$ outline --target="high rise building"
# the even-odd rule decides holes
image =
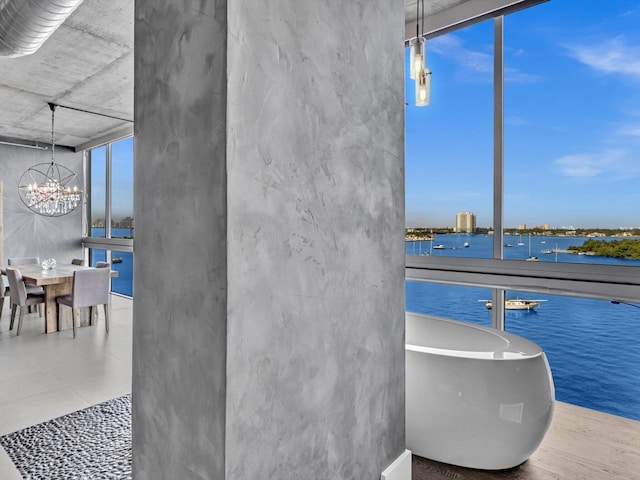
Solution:
[[[474,233],[476,229],[476,214],[469,212],[461,212],[456,215],[456,224],[455,231],[459,233]]]

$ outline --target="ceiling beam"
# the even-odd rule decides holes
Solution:
[[[101,146],[111,142],[114,142],[134,135],[134,125],[130,125],[119,129],[111,133],[98,138],[92,140],[84,144],[78,145],[74,148],[75,152],[79,152]]]
[[[497,16],[506,15],[545,2],[549,0],[467,0],[442,10],[433,12],[425,11],[424,28],[420,29],[426,39],[432,38]],[[407,4],[406,12],[415,12],[411,15],[405,14],[405,42],[416,36],[416,22],[415,8],[410,8]]]

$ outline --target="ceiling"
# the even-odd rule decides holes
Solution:
[[[22,140],[26,143],[40,142],[51,143],[51,113],[48,102],[119,118],[121,120],[57,107],[55,114],[55,132],[56,144],[75,147],[100,137],[131,127],[133,118],[134,14],[134,0],[85,0],[34,54],[14,58],[0,57],[0,137]]]
[[[134,0],[85,0],[34,54],[15,58],[0,57],[0,140],[18,140],[22,143],[51,143],[51,112],[47,102],[80,110],[57,107],[55,115],[55,143],[80,149],[100,138],[116,137],[121,132],[132,131],[133,111],[134,23]],[[425,0],[425,31],[435,35],[482,14],[523,2],[538,3],[542,0]],[[416,14],[416,0],[405,0],[407,38],[415,36]]]

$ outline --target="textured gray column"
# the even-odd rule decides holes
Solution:
[[[382,470],[404,450],[404,354],[403,3],[396,0],[348,1],[277,0],[265,3],[242,0],[230,2],[228,11],[212,2],[136,0],[136,230],[134,332],[134,473],[136,479],[378,479]]]
[[[287,0],[264,2],[240,0],[229,3],[228,164],[228,333],[226,469],[228,479],[379,479],[383,469],[404,450],[404,268],[403,90],[403,2],[383,0],[349,1]]]
[[[226,14],[224,1],[135,0],[135,199],[136,243],[134,271],[133,446],[135,480],[224,479],[225,360],[226,352],[226,217],[225,130]]]

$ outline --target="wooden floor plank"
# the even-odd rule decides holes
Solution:
[[[528,461],[513,469],[498,471],[484,471],[452,466],[413,455],[413,480],[640,480],[640,422],[560,402],[556,402],[553,422],[541,446]]]

